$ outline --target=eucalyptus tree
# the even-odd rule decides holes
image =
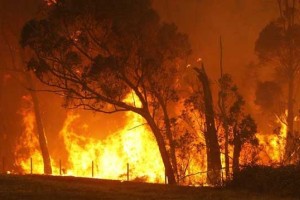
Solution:
[[[151,0],[60,0],[50,5],[44,14],[27,22],[23,29],[21,37],[21,45],[28,48],[32,55],[28,62],[28,69],[33,71],[38,79],[43,83],[53,88],[49,90],[65,97],[66,105],[71,108],[81,108],[97,112],[110,114],[118,112],[133,112],[143,117],[154,134],[165,168],[169,184],[176,184],[176,159],[173,135],[171,127],[169,111],[169,104],[178,100],[177,90],[179,77],[177,72],[182,62],[190,52],[190,48],[187,36],[178,32],[177,27],[172,24],[162,23],[157,14],[151,7]]]
[[[287,164],[292,163],[295,161],[294,155],[297,148],[296,142],[299,137],[294,129],[295,91],[295,81],[299,78],[300,66],[300,25],[298,20],[300,3],[294,0],[278,0],[280,15],[277,19],[272,21],[263,28],[256,42],[255,50],[260,60],[264,63],[271,65],[284,81],[287,88],[287,109],[288,113],[286,121],[287,123],[287,135],[285,151],[285,161]]]

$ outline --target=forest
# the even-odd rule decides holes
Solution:
[[[42,175],[69,176],[186,186],[243,187],[255,190],[286,190],[293,194],[300,182],[300,134],[299,80],[300,64],[300,2],[295,0],[244,1],[238,0],[217,1],[199,0],[160,0],[34,0],[30,2],[0,0],[0,168],[1,174],[12,175]]]

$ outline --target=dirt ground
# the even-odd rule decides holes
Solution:
[[[242,200],[254,200],[258,199],[261,200],[294,199],[290,197],[281,197],[264,194],[256,194],[245,191],[235,191],[227,189],[213,188],[203,188],[176,186],[172,186],[157,184],[153,184],[104,180],[84,178],[34,175],[0,175],[0,200],[11,199],[18,199],[22,200],[26,199],[35,200],[46,200],[87,199],[101,199],[116,199],[137,200],[160,199],[175,200],[186,199],[191,200],[195,199],[200,200],[221,200],[225,199]]]

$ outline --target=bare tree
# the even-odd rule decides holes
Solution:
[[[9,57],[10,57],[10,66],[3,67],[1,70],[3,70],[10,74],[14,74],[14,77],[18,78],[24,84],[23,86],[29,91],[33,101],[34,112],[36,121],[37,132],[37,136],[39,141],[39,143],[41,150],[41,154],[43,158],[44,166],[44,174],[52,174],[52,169],[50,156],[48,148],[46,136],[43,124],[38,97],[35,90],[34,82],[31,76],[31,72],[25,71],[25,62],[22,49],[20,47],[18,41],[18,37],[16,31],[12,29],[10,25],[7,22],[10,21],[6,16],[4,10],[2,10],[2,15],[1,32],[1,36],[5,42]],[[8,19],[5,23],[3,19]]]

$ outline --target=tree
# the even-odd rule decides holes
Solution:
[[[219,82],[220,90],[218,96],[218,104],[220,115],[220,121],[222,122],[222,126],[224,130],[224,145],[225,153],[224,151],[225,163],[225,171],[226,179],[229,179],[230,175],[229,153],[229,137],[230,133],[229,116],[229,109],[232,99],[232,89],[230,84],[231,82],[231,77],[227,74],[225,74],[221,73],[221,79],[220,77]]]
[[[199,98],[197,94],[192,94],[189,98],[185,99],[184,104],[184,108],[180,116],[176,121],[176,133],[175,137],[176,149],[176,153],[178,160],[178,171],[180,179],[180,183],[187,185],[193,184],[194,176],[200,172],[194,170],[199,166],[201,170],[201,167],[206,165],[206,160],[198,156],[199,154],[204,155],[206,150],[205,142],[203,135],[204,131],[203,129],[204,123],[202,112],[200,113],[198,109],[195,109],[196,103]]]
[[[42,119],[38,97],[35,91],[34,80],[33,82],[31,72],[25,71],[22,65],[24,63],[23,54],[22,56],[23,51],[19,47],[18,42],[18,38],[15,30],[3,21],[1,24],[1,35],[6,45],[11,62],[10,63],[11,66],[3,68],[2,70],[6,71],[11,74],[17,74],[17,78],[24,82],[24,88],[28,89],[33,101],[33,105],[36,123],[37,131],[37,138],[38,138],[44,165],[44,174],[52,174],[52,169],[50,156],[47,143],[46,135],[43,124]],[[2,10],[2,19],[8,19],[5,15],[5,11]],[[22,27],[17,27],[20,28]]]
[[[227,106],[228,102],[227,102],[230,95],[229,92],[228,78],[230,78],[227,74],[223,75],[223,48],[222,39],[220,36],[220,75],[219,84],[220,90],[218,96],[218,105],[220,113],[220,120],[222,124],[224,131],[224,147],[225,153],[224,151],[225,163],[225,174],[227,181],[229,178],[229,167],[230,169],[229,162],[229,130]]]
[[[91,0],[62,0],[51,5],[44,15],[37,19],[30,20],[23,28],[21,39],[21,45],[30,49],[33,55],[28,63],[29,69],[33,71],[38,79],[43,83],[54,88],[49,90],[65,97],[67,107],[72,108],[81,108],[97,112],[111,114],[117,112],[132,111],[143,117],[155,136],[168,178],[169,184],[176,184],[176,165],[173,135],[170,125],[169,104],[178,100],[176,89],[178,77],[177,73],[181,60],[191,52],[187,36],[178,32],[175,25],[161,23],[157,14],[152,8],[149,0],[123,0],[117,1],[101,0],[97,1]],[[130,102],[123,100],[128,94],[132,94]]]
[[[262,62],[271,64],[284,80],[288,90],[287,99],[287,109],[288,113],[287,120],[287,135],[285,151],[285,161],[287,164],[295,162],[293,155],[296,149],[296,144],[295,142],[299,136],[297,136],[294,130],[294,116],[295,80],[299,77],[300,65],[300,26],[297,20],[298,13],[297,8],[299,8],[299,2],[294,0],[293,1],[287,0],[278,0],[280,15],[278,19],[270,22],[261,32],[256,42],[255,50],[259,58]]]
[[[247,142],[255,146],[259,145],[258,144],[258,141],[255,135],[257,132],[257,126],[254,120],[250,115],[247,115],[242,118],[241,123],[235,124],[233,131],[234,135],[233,140],[234,149],[233,156],[233,177],[237,176],[236,175],[240,170],[240,154],[242,150],[242,146]]]
[[[240,164],[239,160],[240,158],[240,154],[242,150],[242,146],[246,143],[250,143],[251,145],[256,146],[258,145],[258,141],[255,135],[257,132],[257,126],[253,118],[248,113],[247,116],[243,110],[243,107],[245,103],[243,99],[235,89],[236,99],[235,101],[230,108],[229,115],[229,124],[232,130],[233,136],[232,134],[233,154],[233,176],[234,178],[239,171],[240,169]]]
[[[203,91],[203,95],[205,111],[206,130],[204,134],[205,138],[206,147],[207,155],[207,171],[208,183],[212,184],[213,185],[219,185],[221,180],[221,168],[220,149],[218,141],[217,131],[215,125],[215,116],[213,107],[213,103],[212,94],[211,92],[209,80],[205,71],[203,63],[201,68],[194,68],[197,73],[198,78],[202,85]]]
[[[228,74],[223,74],[219,82],[221,87],[221,91],[219,94],[219,107],[221,112],[220,115],[220,119],[225,132],[225,149],[226,147],[226,139],[228,147],[230,142],[233,146],[233,159],[232,163],[233,173],[233,178],[239,171],[239,163],[240,155],[242,148],[245,143],[249,143],[253,145],[259,145],[255,135],[257,132],[257,126],[254,120],[250,115],[245,113],[244,108],[245,102],[242,96],[239,94],[237,86],[233,82],[231,76]],[[227,146],[227,151],[224,153],[227,154],[228,160],[226,164],[227,171],[226,174],[229,173],[229,151]],[[220,94],[221,96],[222,99],[220,99]]]

